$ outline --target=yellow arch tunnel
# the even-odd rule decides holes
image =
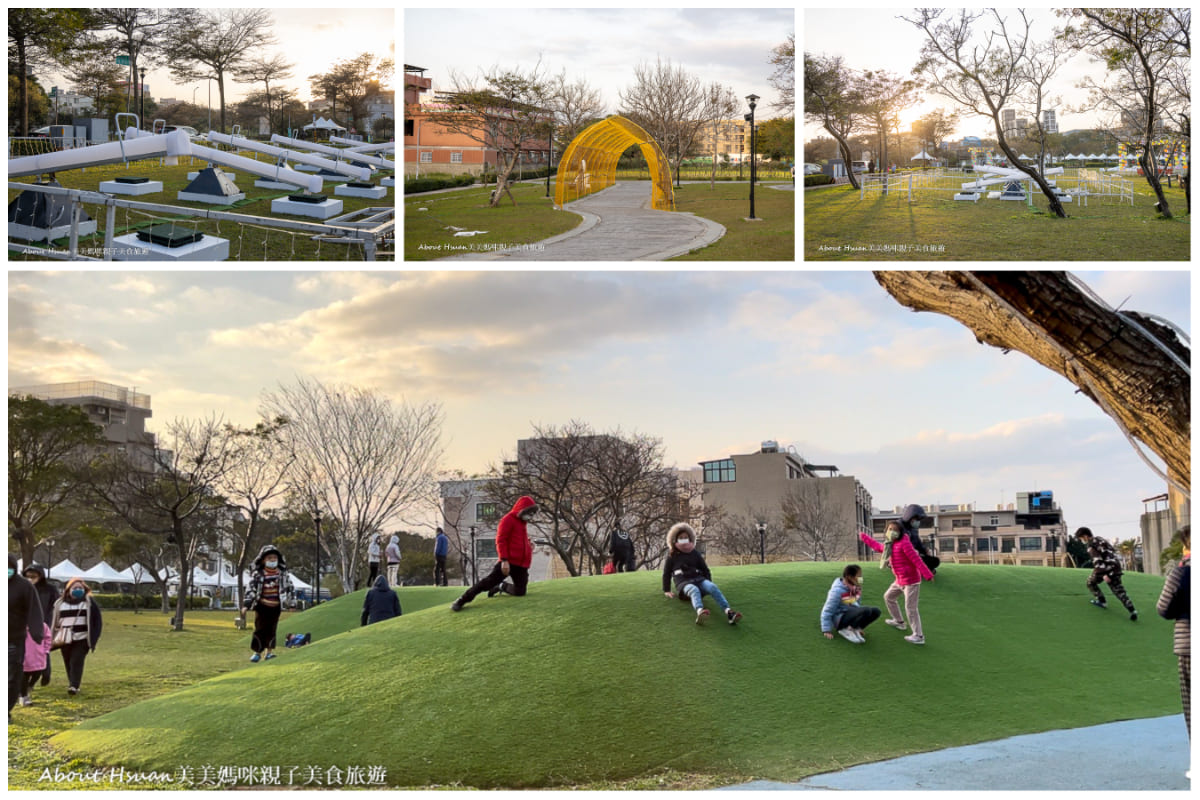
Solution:
[[[631,120],[618,116],[613,116],[589,126],[573,139],[562,156],[557,175],[555,202],[558,207],[615,184],[617,163],[622,153],[631,146],[639,145],[649,167],[652,184],[652,207],[657,210],[674,211],[673,191],[669,163],[658,144],[645,130]]]

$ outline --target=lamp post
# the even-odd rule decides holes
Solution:
[[[546,198],[550,198],[550,173],[552,168],[553,158],[553,134],[554,128],[552,120],[550,126],[550,132],[548,142],[548,156],[547,165],[546,188]]]
[[[312,514],[315,530],[315,540],[316,544],[315,549],[314,586],[314,594],[313,605],[319,604],[320,600],[320,531],[321,513],[314,500],[314,506]]]
[[[756,102],[760,97],[752,93],[747,98],[749,105],[750,113],[743,118],[750,122],[750,156],[751,160],[750,173],[750,212],[748,220],[756,220],[755,212],[754,193],[756,175],[755,136],[755,114]]]
[[[146,67],[139,67],[139,69],[141,80],[139,87],[140,94],[139,117],[139,123],[144,124],[144,100]]]
[[[760,563],[765,565],[765,538],[766,524],[760,521],[761,522],[757,522],[757,528],[760,538]]]
[[[475,544],[476,534],[476,526],[472,524],[469,528],[471,543],[471,561],[472,585],[478,581],[477,574],[477,553]]]

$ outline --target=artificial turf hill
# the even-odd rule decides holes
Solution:
[[[928,645],[915,647],[880,622],[868,629],[865,646],[819,635],[818,612],[840,564],[790,563],[715,569],[715,579],[745,619],[733,628],[716,614],[702,627],[694,624],[690,606],[662,597],[659,573],[644,572],[533,583],[526,598],[480,596],[460,614],[447,609],[459,587],[400,589],[404,616],[360,629],[361,591],[291,618],[287,630],[313,632],[314,644],[82,723],[52,740],[54,746],[94,764],[170,772],[181,764],[385,766],[390,786],[507,788],[622,785],[655,775],[682,773],[707,786],[758,778],[789,780],[870,761],[1032,732],[1178,713],[1179,701],[1170,625],[1153,612],[1163,578],[1127,573],[1126,586],[1142,617],[1133,623],[1113,599],[1106,611],[1089,605],[1084,570],[945,565],[922,591],[921,608]],[[865,564],[865,601],[879,605],[891,575]]]

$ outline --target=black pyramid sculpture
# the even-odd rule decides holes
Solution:
[[[68,198],[30,190],[21,192],[8,206],[8,222],[35,228],[47,230],[65,225],[71,225],[71,205]],[[47,182],[34,184],[61,188],[61,184],[53,179]],[[92,219],[81,206],[80,222],[90,221]]]
[[[196,177],[183,191],[189,193],[227,197],[239,194],[239,188],[218,168],[210,166],[201,170]]]

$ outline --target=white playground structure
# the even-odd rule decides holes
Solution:
[[[394,235],[394,206],[365,208],[344,215],[311,212],[318,202],[341,214],[342,201],[316,196],[331,173],[344,181],[369,180],[377,168],[394,169],[394,162],[353,149],[320,148],[324,155],[281,148],[235,136],[209,133],[207,141],[274,158],[274,163],[198,144],[180,130],[167,133],[140,130],[140,122],[122,131],[118,124],[116,141],[8,159],[9,178],[50,175],[51,183],[9,182],[9,189],[19,191],[29,200],[10,203],[9,250],[67,260],[109,260],[122,257],[124,239],[135,235],[115,236],[117,209],[125,209],[127,231],[130,209],[149,218],[159,214],[174,227],[194,227],[202,219],[214,220],[232,222],[238,235],[237,256],[241,255],[241,241],[247,228],[291,234],[293,253],[297,234],[318,242],[341,243],[360,246],[365,260],[375,260],[381,242],[386,246]],[[141,178],[119,178],[101,183],[99,192],[64,188],[53,181],[54,173],[157,159],[168,165],[176,165],[180,157],[190,157],[261,177],[273,188],[305,192],[289,198],[297,202],[297,210],[286,208],[286,213],[320,218],[320,223],[118,198],[113,194],[151,194],[162,189],[162,183]],[[224,242],[225,248],[184,246],[184,236],[171,230],[162,236],[171,243],[158,249],[158,241],[141,237],[137,247],[160,257],[154,260],[220,260],[229,255],[229,241],[207,233],[206,246]],[[103,259],[90,258],[78,251],[79,239],[97,231],[82,205],[100,205],[105,220]],[[70,241],[67,251],[57,251],[11,240],[44,241],[65,237]],[[298,172],[287,165],[289,161],[326,170],[325,176]],[[34,216],[39,222],[27,226],[14,223],[14,205],[24,217]],[[53,215],[35,212],[30,209],[53,207]],[[374,195],[351,195],[378,198],[386,189],[376,188]],[[371,150],[385,150],[386,146],[373,145]],[[267,239],[262,235],[264,259]],[[177,218],[195,218],[195,223]]]
[[[903,198],[911,202],[922,192],[951,192],[955,200],[997,199],[1023,201],[1032,207],[1034,197],[1041,195],[1040,187],[1025,173],[1017,169],[976,165],[973,173],[957,169],[938,168],[909,173],[861,176],[860,200],[873,193]],[[1045,175],[1062,203],[1077,202],[1087,207],[1089,199],[1113,199],[1133,205],[1133,185],[1131,180],[1122,177],[1114,170],[1098,170],[1078,169],[1069,173],[1061,167],[1046,169]]]

